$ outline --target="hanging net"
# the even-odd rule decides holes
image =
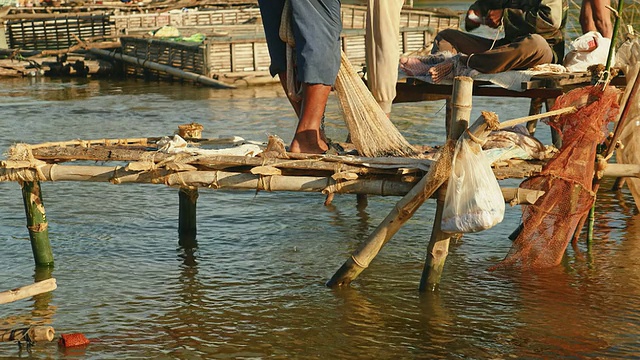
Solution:
[[[539,175],[530,178],[522,182],[521,187],[526,189],[541,190],[546,193],[533,205],[523,206],[523,228],[513,243],[511,249],[504,260],[491,268],[491,270],[508,267],[520,267],[524,269],[536,269],[554,266],[559,264],[567,246],[581,220],[588,212],[595,200],[593,189],[594,169],[597,145],[602,143],[606,136],[608,123],[614,120],[618,110],[618,90],[613,87],[607,87],[603,91],[601,86],[591,86],[574,90],[558,98],[553,110],[570,106],[578,108],[578,112],[563,115],[548,123],[561,134],[563,144],[558,154],[545,165]]]

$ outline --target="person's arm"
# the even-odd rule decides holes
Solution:
[[[535,33],[547,38],[562,37],[558,33],[562,31],[564,24],[565,5],[563,0],[511,0],[504,3],[503,22],[505,29],[505,37],[513,39],[517,37]]]

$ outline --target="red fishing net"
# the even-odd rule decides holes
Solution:
[[[558,98],[553,109],[558,109],[570,106],[578,108],[577,112],[561,116],[548,123],[561,133],[563,144],[558,154],[546,164],[540,174],[522,182],[521,187],[527,189],[541,190],[546,192],[534,205],[523,206],[523,228],[515,240],[506,258],[490,269],[509,267],[520,267],[526,269],[537,269],[558,265],[581,219],[586,216],[595,199],[593,189],[594,169],[597,146],[603,142],[607,133],[607,124],[615,119],[618,109],[618,90],[613,87],[608,87],[603,91],[601,86],[591,86],[574,90]]]

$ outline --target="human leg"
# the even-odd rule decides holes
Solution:
[[[291,152],[300,153],[322,153],[329,149],[320,131],[320,128],[328,97],[332,86],[320,84],[313,84],[303,83],[302,88],[302,110],[301,114],[290,149]]]
[[[340,39],[341,25],[339,0],[299,0],[292,3],[292,24],[296,45],[297,65],[298,77],[302,84],[302,101],[298,125],[290,147],[290,152],[323,153],[328,147],[320,128],[329,94],[334,83],[340,66]]]
[[[533,34],[519,38],[508,44],[500,46],[488,51],[477,53],[467,53],[467,58],[462,57],[462,61],[465,61],[467,66],[483,73],[494,73],[512,70],[518,70],[527,69],[536,65],[553,62],[553,51],[545,39],[541,35]]]
[[[454,54],[459,53],[468,54],[484,52],[490,49],[494,43],[493,39],[490,39],[453,29],[446,29],[439,32],[434,39],[434,45],[431,53],[434,54],[441,52],[448,51]],[[495,46],[497,46],[503,43],[502,41],[498,41]]]
[[[280,38],[279,33],[281,19],[284,6],[284,0],[259,0],[262,21],[270,57],[271,58],[270,71],[272,76],[278,75],[281,84],[286,93],[289,94],[287,90],[287,74],[286,45]],[[300,116],[301,102],[289,97],[289,100],[297,116]]]
[[[610,5],[610,0],[583,0],[580,10],[579,18],[583,34],[590,31],[598,31],[606,38],[612,38],[613,28],[611,18],[611,11],[605,6]]]
[[[285,72],[286,72],[286,45],[280,38],[279,31],[282,13],[284,6],[284,0],[258,0],[259,4],[261,16],[271,62],[269,70],[272,76]]]
[[[398,74],[398,59],[400,51],[398,41],[400,14],[404,0],[369,0],[367,11],[365,43],[368,85],[374,97],[385,113],[390,116],[392,102],[396,95],[396,86]]]

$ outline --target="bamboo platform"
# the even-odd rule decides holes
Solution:
[[[190,124],[179,127],[179,132],[187,142],[173,148],[181,151],[169,151],[168,137],[150,137],[123,139],[73,140],[64,142],[33,144],[18,144],[9,149],[9,159],[0,162],[0,181],[21,183],[35,263],[50,266],[54,261],[48,238],[48,227],[41,191],[41,182],[65,181],[106,182],[115,185],[137,183],[153,184],[178,188],[180,203],[179,232],[181,244],[189,244],[196,236],[196,202],[199,189],[221,190],[226,189],[257,191],[312,192],[321,193],[327,196],[326,203],[330,202],[334,194],[350,194],[404,197],[393,210],[398,212],[401,204],[417,194],[422,194],[442,201],[442,191],[436,186],[430,191],[421,190],[425,180],[443,160],[434,158],[441,148],[422,147],[422,153],[414,158],[367,158],[358,156],[351,144],[341,144],[344,150],[333,154],[318,155],[287,153],[281,140],[272,136],[266,144],[258,144],[239,138],[201,139],[202,125]],[[527,178],[540,172],[546,160],[510,160],[494,166],[493,171],[497,179]],[[502,188],[504,201],[510,204],[533,204],[544,192],[513,188]],[[611,164],[604,170],[604,176],[640,176],[640,165],[621,165]],[[348,284],[364,267],[343,271],[344,265],[330,282],[330,287]],[[367,250],[367,258],[357,264],[368,264],[387,239],[372,250]],[[228,150],[238,151],[243,146],[250,146],[251,150],[241,154],[229,154]],[[389,238],[403,224],[399,221],[394,231],[385,232]],[[421,205],[413,200],[413,212]],[[406,213],[400,218],[405,220],[412,215]]]

